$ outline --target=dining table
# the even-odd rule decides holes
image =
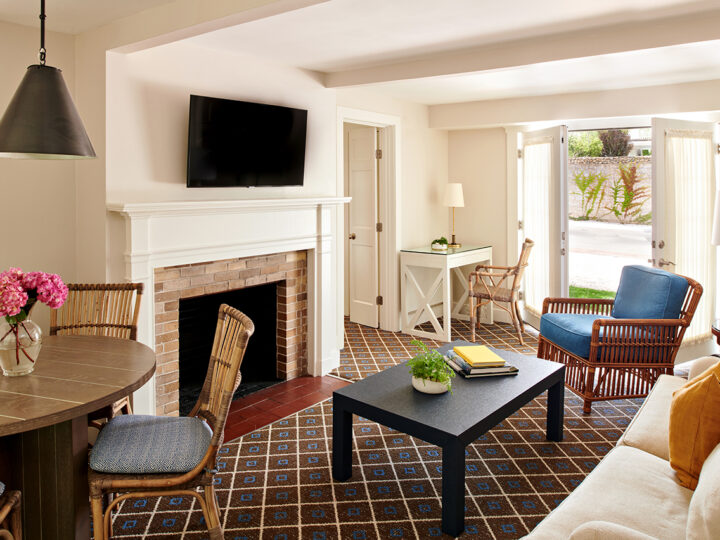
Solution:
[[[46,336],[34,371],[28,375],[15,377],[0,376],[0,480],[11,489],[21,489],[24,536],[26,540],[73,539],[90,539],[89,489],[87,480],[88,456],[88,414],[101,409],[138,389],[151,378],[155,370],[155,355],[152,349],[136,341],[99,336]]]

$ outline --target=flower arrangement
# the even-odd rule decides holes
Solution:
[[[7,350],[12,350],[16,365],[20,365],[21,360],[28,360],[33,364],[39,352],[41,334],[38,326],[28,320],[29,315],[36,302],[39,301],[54,309],[61,307],[67,298],[68,288],[58,275],[41,272],[24,272],[18,268],[11,268],[4,272],[0,273],[0,316],[4,317],[6,323],[0,331],[0,349]],[[3,370],[8,373],[7,358],[3,358]]]

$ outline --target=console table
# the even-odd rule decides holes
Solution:
[[[459,248],[450,248],[446,251],[440,251],[424,248],[401,250],[401,326],[404,333],[446,342],[451,341],[451,317],[469,320],[469,315],[463,312],[463,307],[467,304],[468,294],[468,275],[478,263],[492,264],[492,246],[464,246]],[[442,325],[434,312],[435,297],[440,289],[442,293]],[[482,309],[482,320],[490,325],[493,321],[492,306],[488,305]],[[452,281],[455,276],[462,285],[461,294],[457,295],[453,290]],[[419,330],[416,326],[428,321],[432,324],[434,331]],[[411,298],[409,294],[414,294],[417,298]]]

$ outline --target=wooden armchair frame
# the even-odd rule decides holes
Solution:
[[[89,476],[91,507],[95,540],[103,540],[111,536],[111,512],[122,501],[129,498],[150,496],[181,495],[197,499],[208,527],[211,539],[219,540],[223,538],[220,516],[213,483],[213,478],[216,473],[216,457],[223,440],[225,423],[233,395],[240,383],[240,368],[249,339],[255,330],[251,320],[241,312],[223,303],[220,308],[213,347],[205,381],[197,402],[189,415],[205,420],[213,432],[210,444],[200,463],[187,473],[163,474],[120,474],[100,473],[90,469]],[[104,494],[123,493],[113,499],[103,513],[103,500]],[[196,488],[202,488],[201,494]]]
[[[488,303],[493,303],[508,313],[521,345],[524,345],[523,333],[524,325],[518,304],[518,295],[522,279],[534,242],[529,239],[525,239],[518,262],[515,266],[477,265],[475,271],[469,274],[468,281],[468,295],[470,306],[471,341],[475,342],[475,333],[476,327],[479,323],[479,310]],[[513,283],[506,284],[511,278]],[[506,308],[504,304],[509,304]]]
[[[136,340],[139,311],[144,287],[142,283],[113,283],[109,284],[68,284],[69,293],[66,302],[58,310],[51,310],[50,335],[93,335]],[[90,415],[90,425],[98,429],[102,427],[98,420],[112,418],[121,413],[132,414],[131,398],[127,396],[107,407]]]
[[[564,363],[566,367],[566,386],[584,399],[583,412],[590,413],[592,402],[601,400],[642,397],[647,395],[660,374],[672,374],[675,359],[685,332],[691,322],[703,291],[702,286],[695,280],[682,276],[687,280],[689,287],[678,319],[598,319],[593,322],[589,355],[586,360],[549,341],[541,333],[539,337],[538,358]],[[610,315],[615,301],[606,299],[545,298],[543,305],[543,313],[565,313]]]
[[[14,490],[6,493],[0,496],[0,539],[5,540],[22,540],[22,526],[21,491]]]

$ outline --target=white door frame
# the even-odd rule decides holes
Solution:
[[[401,159],[398,151],[401,147],[401,117],[357,109],[338,107],[337,122],[337,164],[336,192],[338,196],[344,195],[344,164],[345,160],[344,135],[344,124],[349,123],[382,128],[385,136],[381,143],[384,152],[380,164],[379,214],[383,229],[379,241],[380,263],[380,294],[383,298],[379,320],[380,329],[392,331],[400,331],[399,314],[399,258],[401,210],[401,190],[399,182],[401,175]],[[338,280],[344,283],[344,256],[346,231],[343,213],[338,213],[336,226],[338,231],[342,231],[336,247]],[[344,313],[344,291],[337,300],[338,326],[338,339],[344,343],[344,327],[342,314]]]

